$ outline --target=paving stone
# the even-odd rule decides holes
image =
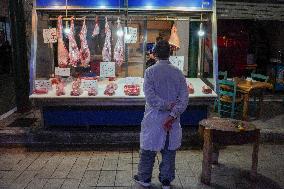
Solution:
[[[27,169],[28,170],[38,170],[42,169],[47,162],[54,154],[53,152],[44,152],[46,153],[41,153],[39,157],[33,162],[32,163]]]
[[[6,171],[5,174],[4,173],[1,179],[3,181],[6,183],[8,183],[13,181],[24,171],[15,171],[11,170],[13,171]]]
[[[51,177],[54,178],[66,178],[76,161],[77,157],[69,157],[67,154],[63,159],[61,163],[59,165],[55,170]]]
[[[186,169],[176,169],[176,174],[179,175],[184,175],[188,177],[194,177],[195,176],[192,170],[190,169],[192,168],[188,168]]]
[[[127,187],[131,187],[131,186],[133,183],[132,175],[131,171],[117,171],[115,179],[115,186],[118,187],[116,186]]]
[[[113,159],[105,158],[104,161],[102,168],[103,171],[108,170],[115,170],[117,169],[118,159]]]
[[[97,186],[100,186],[113,187],[115,182],[116,171],[102,171],[101,170],[100,175]]]
[[[64,179],[48,179],[47,183],[44,185],[43,189],[59,189],[62,185],[64,181]]]
[[[132,169],[131,159],[119,159],[117,165],[117,170],[127,171],[131,171]]]
[[[48,179],[46,179],[34,178],[27,186],[25,189],[39,189],[43,188],[46,183],[47,183]]]
[[[7,188],[11,185],[12,181],[9,182],[8,180],[4,180],[0,179],[0,188]]]
[[[70,171],[67,176],[67,178],[80,179],[82,178],[85,172],[90,161],[90,157],[78,157],[75,163]]]
[[[93,157],[96,158],[104,158],[106,156],[107,152],[101,151],[97,151],[93,152]]]
[[[46,163],[40,171],[37,172],[39,173],[35,176],[38,178],[50,178],[54,172],[57,168],[64,158],[65,153],[56,153],[51,157],[50,157]]]
[[[104,162],[104,157],[100,157],[102,158],[91,158],[87,168],[87,170],[101,170]]]
[[[176,178],[172,181],[171,185],[174,186],[171,188],[177,188],[175,189],[182,188],[183,188],[181,181],[178,175],[176,175]]]
[[[79,187],[81,180],[82,179],[65,179],[61,187],[61,189],[77,189]]]
[[[97,185],[100,175],[100,171],[95,171],[87,170],[84,175],[79,188],[84,188],[95,187]]]
[[[29,167],[38,157],[39,159],[39,157],[41,153],[29,152],[31,153],[26,153],[26,156],[22,159],[16,164],[14,165],[13,170],[18,170],[22,171]]]
[[[119,152],[115,152],[111,151],[112,152],[107,152],[105,158],[108,159],[118,159],[120,154]]]
[[[9,170],[0,170],[0,188],[44,188],[102,188],[134,188],[133,175],[137,173],[137,168],[139,160],[139,156],[134,157],[132,152],[102,152],[96,151],[92,152],[36,152],[4,150],[3,154],[0,147],[0,165],[6,165],[6,168],[13,168]],[[246,179],[251,167],[251,145],[244,145],[242,146],[230,146],[225,148],[220,151],[220,159],[221,163],[217,166],[213,166],[212,173],[212,186],[207,186],[200,183],[200,177],[202,165],[202,150],[192,150],[178,151],[176,161],[176,178],[173,184],[173,188],[198,189],[220,188],[233,189],[245,189],[251,186],[252,182]],[[284,176],[283,157],[284,145],[275,145],[261,144],[260,147],[258,173],[258,181],[253,188],[260,189],[270,189],[269,184],[275,188],[279,189],[284,187]],[[153,175],[153,185],[151,188],[156,189],[161,187],[158,178],[158,164],[160,163],[161,157],[158,152],[154,166]]]
[[[119,159],[122,160],[126,159],[127,160],[132,159],[132,152],[123,152],[125,151],[119,153]]]
[[[179,177],[181,184],[183,187],[184,188],[192,188],[197,186],[199,182],[198,177],[192,176],[194,177],[182,175],[179,175]]]
[[[24,171],[17,179],[13,181],[9,187],[15,189],[21,189],[26,187],[33,179],[36,174],[36,171]]]

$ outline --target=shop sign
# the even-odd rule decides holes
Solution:
[[[35,89],[39,89],[37,90],[42,89],[51,89],[52,87],[51,82],[48,80],[35,80]]]
[[[143,84],[143,78],[139,77],[126,77],[124,83],[126,85],[139,85]]]
[[[80,82],[82,82],[81,84],[81,88],[84,90],[88,91],[92,89],[96,89],[94,90],[98,91],[98,87],[97,80],[84,80],[84,79]]]
[[[63,68],[55,67],[55,75],[58,76],[70,76],[70,68]]]

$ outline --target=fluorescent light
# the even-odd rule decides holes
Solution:
[[[64,31],[65,34],[69,34],[70,32],[70,28],[68,27],[67,26],[64,30]]]
[[[118,29],[120,30],[117,30],[116,34],[118,34],[116,35],[120,37],[123,36],[124,33],[123,33],[122,29]]]
[[[198,32],[198,35],[201,37],[203,37],[205,34],[204,30],[200,29]]]

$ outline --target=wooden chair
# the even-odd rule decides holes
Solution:
[[[251,78],[254,80],[263,82],[267,82],[269,78],[270,77],[260,74],[251,73]]]
[[[253,105],[254,109],[257,109],[256,114],[257,117],[261,116],[260,115],[260,107],[263,100],[263,92],[265,91],[261,90],[254,90],[251,95],[253,96]],[[264,82],[268,82],[269,77],[261,74],[251,73],[251,78],[256,81]],[[256,102],[258,98],[258,106]]]
[[[227,80],[227,71],[222,72],[224,71],[219,71],[218,74],[218,80]],[[217,98],[214,102],[214,111],[217,111],[218,109],[218,100]],[[218,95],[218,88],[216,92],[217,92]]]
[[[221,118],[224,114],[228,114],[230,115],[229,117],[233,118],[238,110],[243,99],[242,96],[238,96],[237,93],[237,88],[236,83],[235,81],[223,80],[219,80],[218,83],[219,88],[218,99],[218,113],[220,116]]]

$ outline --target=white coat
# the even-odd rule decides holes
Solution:
[[[170,63],[170,61],[166,60],[160,60],[154,65],[150,67],[145,71],[144,80],[144,91],[146,103],[144,117],[141,124],[140,141],[140,145],[141,149],[155,151],[159,151],[164,148],[167,134],[163,127],[163,124],[166,118],[170,115],[176,118],[169,133],[169,143],[168,150],[175,150],[180,147],[181,143],[182,135],[182,130],[180,124],[180,114],[184,112],[188,104],[188,91],[185,77],[181,71]],[[174,102],[175,106],[170,110],[170,104]]]

